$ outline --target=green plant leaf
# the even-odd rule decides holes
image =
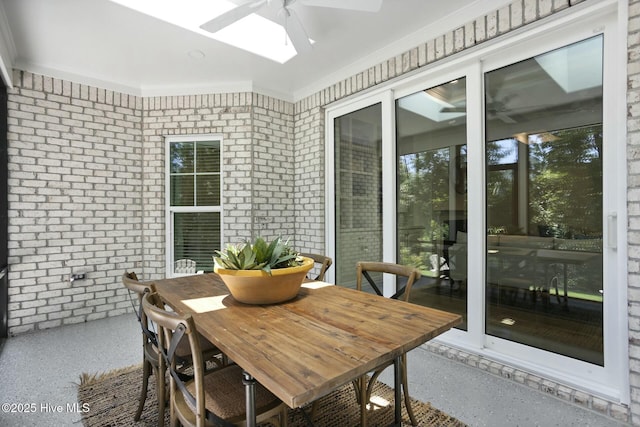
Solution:
[[[252,267],[255,265],[256,257],[255,253],[254,253],[250,243],[245,244],[245,245],[240,253],[239,257],[241,261],[241,269],[253,269]]]
[[[280,257],[284,249],[284,247],[279,238],[272,242],[272,246],[273,246],[270,256],[270,265],[274,265],[278,264],[278,261],[277,261]]]
[[[256,260],[261,263],[269,260],[269,248],[265,240],[259,237],[258,237],[253,245],[253,250],[256,255]]]
[[[269,274],[275,269],[301,265],[301,259],[298,259],[299,254],[289,246],[289,241],[283,241],[281,237],[276,238],[268,244],[263,238],[259,237],[252,243],[249,241],[243,244],[232,245],[228,244],[224,250],[215,251],[214,261],[223,268],[239,270],[262,270]]]
[[[241,269],[242,264],[238,256],[236,256],[235,250],[231,250],[227,252],[229,262],[233,265],[237,266],[238,269]]]

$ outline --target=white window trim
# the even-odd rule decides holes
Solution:
[[[604,132],[607,145],[624,144],[606,152],[616,155],[605,158],[603,187],[607,189],[604,201],[603,221],[605,240],[612,231],[617,235],[616,248],[605,245],[604,252],[606,285],[604,302],[605,368],[556,354],[485,335],[484,327],[484,303],[468,309],[469,323],[483,325],[468,331],[452,330],[438,338],[441,342],[516,366],[625,404],[630,402],[629,388],[628,321],[626,287],[620,288],[627,278],[626,191],[626,169],[615,165],[626,165],[626,122],[608,117],[626,117],[626,2],[619,0],[606,0],[576,6],[559,13],[547,20],[510,32],[508,37],[500,38],[441,61],[420,71],[378,86],[360,95],[329,105],[326,111],[326,185],[325,189],[326,211],[326,240],[329,253],[335,258],[334,138],[332,123],[335,118],[391,97],[395,99],[463,76],[467,78],[467,105],[481,105],[483,94],[483,73],[502,64],[508,65],[604,32]],[[478,272],[469,276],[469,301],[484,301],[482,284],[485,276],[484,226],[485,222],[484,155],[484,117],[468,108],[468,156],[477,160],[468,164],[469,184],[469,210],[483,214],[469,216],[469,270]],[[384,229],[395,230],[395,218],[384,215]],[[383,158],[383,170],[394,167],[395,156]],[[396,142],[383,131],[383,154],[388,156],[386,144]],[[383,208],[396,212],[386,192],[383,196]],[[385,252],[385,260],[395,261],[395,240],[392,241],[393,258]],[[393,112],[383,119],[383,124],[395,122]],[[383,239],[393,238],[393,234],[385,231]],[[327,279],[335,282],[334,270]],[[390,193],[395,197],[395,186]],[[608,220],[615,215],[616,221]]]
[[[223,136],[220,134],[200,134],[193,135],[165,136],[165,233],[165,273],[167,277],[175,277],[184,276],[188,274],[177,274],[173,272],[173,266],[175,261],[173,250],[173,223],[174,213],[178,212],[220,212],[220,232],[221,242],[224,242],[224,216],[223,199],[224,161]],[[220,145],[220,205],[216,206],[172,207],[170,204],[170,143],[186,142],[213,141],[211,140],[219,141]]]

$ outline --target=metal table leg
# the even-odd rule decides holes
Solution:
[[[402,377],[401,370],[401,356],[399,356],[394,359],[394,396],[395,402],[394,425],[398,427],[402,425],[402,402],[401,377]]]
[[[255,427],[256,425],[255,395],[255,386],[256,382],[254,378],[247,372],[243,370],[243,384],[245,385],[246,407],[246,422],[247,427]]]
[[[367,417],[366,406],[368,402],[366,400],[367,378],[365,374],[357,380],[359,384],[359,391],[360,399],[359,397],[360,405],[360,411],[361,427],[367,427]]]

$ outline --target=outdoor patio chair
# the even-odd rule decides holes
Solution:
[[[331,267],[332,263],[332,259],[329,257],[323,255],[311,253],[300,253],[300,255],[306,257],[314,259],[314,270],[310,271],[307,278],[320,281],[323,281],[326,271]],[[315,271],[319,272],[314,278],[312,274]]]
[[[420,273],[416,268],[392,263],[380,262],[358,262],[356,265],[356,282],[357,290],[362,291],[362,278],[364,277],[376,294],[383,296],[381,289],[372,277],[370,273],[391,274],[401,278],[406,278],[406,282],[402,283],[398,280],[396,293],[389,298],[398,299],[405,301],[409,301],[411,289],[414,283],[420,279]],[[390,362],[378,367],[374,372],[369,379],[364,378],[364,381],[354,381],[353,383],[358,399],[360,396],[360,387],[366,386],[366,401],[359,404],[367,406],[371,404],[371,395],[376,381],[379,376],[385,369],[394,363]],[[407,363],[406,352],[401,356],[401,364],[400,368],[402,389],[404,394],[406,409],[412,424],[416,426],[417,422],[412,409],[408,388],[407,367]]]
[[[133,308],[142,330],[143,350],[143,379],[138,408],[134,417],[134,421],[139,421],[146,401],[149,377],[153,374],[155,375],[158,404],[158,422],[161,427],[164,423],[164,414],[166,398],[165,393],[165,368],[158,356],[157,335],[141,307],[142,296],[146,293],[156,291],[153,282],[140,282],[135,272],[125,272],[121,278],[126,288],[137,295],[136,303],[132,300]],[[201,336],[201,344],[204,360],[211,360],[218,365],[226,364],[226,358],[219,349]],[[181,344],[177,354],[184,358],[189,355],[190,349],[186,342]]]
[[[143,374],[141,391],[138,408],[134,418],[135,421],[139,421],[146,401],[148,385],[148,380],[152,373],[155,374],[157,392],[159,416],[159,425],[163,425],[164,417],[164,409],[165,403],[164,388],[159,385],[165,383],[164,372],[159,370],[159,364],[157,348],[156,335],[149,329],[150,325],[145,313],[138,308],[140,304],[142,296],[145,292],[155,291],[154,284],[150,282],[144,283],[140,282],[135,272],[125,272],[121,278],[125,287],[137,295],[137,304],[132,301],[133,308],[142,330],[143,352]]]
[[[161,357],[169,368],[170,384],[171,426],[176,425],[178,420],[183,426],[197,426],[212,425],[221,426],[244,425],[246,417],[245,387],[243,383],[243,369],[234,363],[205,373],[200,344],[194,321],[191,315],[182,316],[164,309],[159,297],[156,293],[146,293],[143,297],[142,304],[144,312],[158,327],[158,346],[161,352]],[[287,426],[287,406],[260,384],[256,382],[255,397],[256,418],[258,423],[277,417],[283,427]],[[192,356],[193,378],[187,381],[177,369],[178,363],[176,349],[178,343],[184,339],[188,340]]]
[[[186,275],[191,274],[202,274],[204,271],[196,271],[196,261],[189,259],[180,259],[180,260],[175,261],[174,273],[178,274],[182,274]]]

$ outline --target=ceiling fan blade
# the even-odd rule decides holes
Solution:
[[[300,54],[311,51],[312,46],[301,22],[293,10],[287,8],[285,9],[286,15],[286,20],[285,27],[288,35],[297,53]]]
[[[264,4],[266,0],[257,0],[255,1],[249,1],[224,13],[205,23],[200,26],[203,30],[213,33],[217,32],[243,18],[255,12],[258,8]]]
[[[515,120],[506,114],[504,113],[496,113],[495,116],[497,118],[504,122],[504,123],[513,124],[517,123]]]
[[[302,5],[321,7],[352,10],[371,12],[378,12],[381,8],[383,0],[298,0]]]

